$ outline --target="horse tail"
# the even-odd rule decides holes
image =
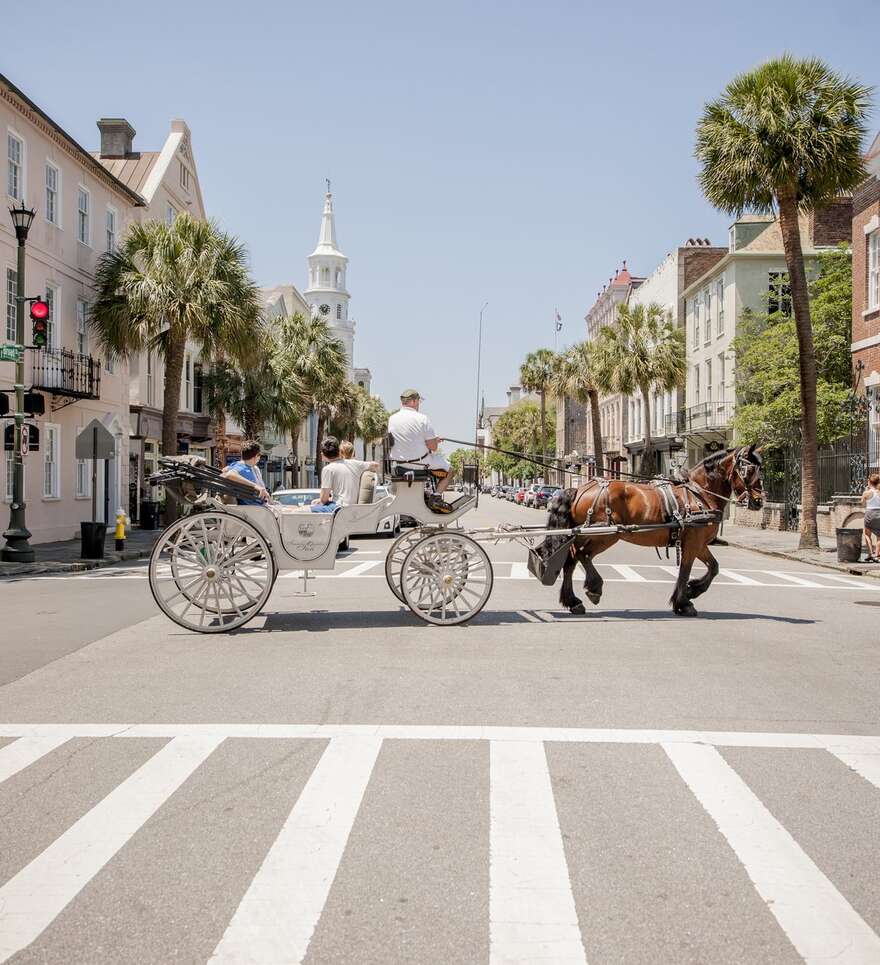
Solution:
[[[574,525],[572,513],[572,509],[578,489],[567,489],[560,492],[549,501],[547,529],[571,529]],[[552,536],[548,535],[536,549],[545,558],[553,554],[555,550],[561,547],[568,537],[564,536]]]

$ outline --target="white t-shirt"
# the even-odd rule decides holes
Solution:
[[[404,407],[390,416],[388,429],[395,439],[390,455],[393,460],[404,462],[423,459],[428,451],[426,440],[436,438],[437,434],[429,418],[424,414],[408,407]]]
[[[361,477],[364,471],[370,469],[370,463],[359,460],[351,459],[349,460],[337,460],[326,464],[322,470],[321,477],[321,488],[331,490],[333,498],[338,505],[345,506],[357,504],[359,495]]]

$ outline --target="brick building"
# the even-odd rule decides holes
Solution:
[[[869,150],[866,161],[870,177],[854,192],[852,214],[852,259],[853,281],[852,314],[852,346],[854,371],[859,375],[859,389],[869,397],[870,407],[869,461],[874,468],[880,466],[878,439],[880,435],[880,309],[880,133]]]

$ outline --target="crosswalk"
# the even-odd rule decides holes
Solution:
[[[873,965],[880,962],[880,893],[859,880],[877,877],[868,840],[880,817],[880,737],[854,735],[492,726],[295,724],[0,724],[0,805],[7,828],[42,801],[56,811],[54,782],[63,768],[75,768],[85,746],[97,755],[125,745],[141,754],[126,776],[17,867],[0,864],[0,963],[33,946],[34,960],[65,960],[63,922],[113,874],[118,898],[104,928],[127,929],[125,913],[138,914],[137,882],[120,883],[125,855],[145,839],[156,843],[155,865],[177,862],[169,871],[184,881],[199,857],[185,840],[166,840],[175,833],[174,814],[196,810],[194,821],[204,824],[220,791],[197,785],[220,770],[223,788],[264,781],[254,792],[258,800],[274,782],[270,766],[222,773],[223,754],[238,745],[259,760],[261,746],[278,752],[277,760],[301,759],[303,782],[265,844],[253,849],[254,828],[223,811],[229,851],[246,856],[242,889],[199,951],[180,949],[179,959],[226,965],[335,961],[398,961],[390,950],[397,939],[410,943],[402,961],[452,961],[430,936],[431,923],[392,913],[407,855],[420,855],[434,834],[433,857],[408,880],[429,895],[433,876],[446,882],[433,906],[441,916],[447,903],[461,902],[461,933],[471,935],[461,961],[509,965],[624,960],[611,943],[615,920],[634,916],[626,893],[589,882],[599,855],[616,847],[614,841],[590,838],[597,819],[608,832],[617,813],[627,853],[626,809],[634,810],[660,844],[654,854],[627,856],[640,877],[661,874],[663,861],[692,849],[692,867],[706,864],[715,879],[739,890],[712,910],[712,902],[699,909],[668,894],[658,920],[647,907],[637,915],[661,961],[797,961]],[[848,832],[855,858],[845,875],[827,867],[806,821],[787,829],[775,793],[756,787],[737,754],[783,767],[788,754],[809,774],[812,790],[807,810],[844,784],[852,813],[841,813],[832,846],[839,851]],[[750,934],[771,928],[762,957],[730,956],[728,926],[747,943]],[[353,911],[352,902],[371,910],[386,946],[376,951],[358,931],[377,925]],[[695,919],[680,922],[679,958],[660,951],[681,908]],[[458,795],[457,844],[443,846],[450,794]],[[330,946],[343,929],[362,951],[338,960]],[[120,962],[105,940],[76,960]],[[364,854],[360,827],[369,828],[388,860]],[[709,820],[711,847],[687,829]],[[618,753],[619,787],[603,756]],[[166,952],[142,950],[139,962],[163,961]],[[423,767],[398,771],[400,760],[420,760]],[[377,807],[396,816],[375,824]],[[367,865],[366,881],[355,878],[351,869]],[[671,800],[689,815],[683,828]],[[438,828],[431,832],[425,818],[436,811]],[[638,786],[638,793],[620,797],[623,786]],[[449,775],[431,782],[432,766]],[[94,761],[78,777],[88,783]],[[455,874],[466,880],[454,896]],[[418,947],[420,928],[429,934]]]

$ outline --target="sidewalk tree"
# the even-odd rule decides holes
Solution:
[[[547,407],[542,419],[541,407],[533,401],[526,399],[512,405],[498,418],[493,428],[493,446],[517,453],[534,456],[540,453],[546,453],[552,457],[555,451],[555,433],[549,437],[546,430],[547,422],[555,426],[555,409],[553,405]],[[493,452],[488,459],[488,465],[502,473],[507,478],[535,478],[545,471],[529,460]]]
[[[367,396],[362,405],[359,426],[359,435],[364,441],[365,448],[370,445],[370,461],[376,461],[376,441],[383,441],[387,431],[390,414],[378,396]]]
[[[644,448],[641,461],[641,471],[648,476],[656,472],[652,433],[651,393],[672,391],[685,383],[687,365],[684,329],[678,328],[658,303],[631,306],[621,303],[617,308],[617,317],[613,323],[601,329],[593,353],[593,366],[597,383],[605,391],[631,395],[637,390],[641,392],[644,417]]]
[[[177,422],[183,369],[187,342],[195,344],[205,359],[223,357],[251,364],[259,348],[263,327],[257,289],[248,272],[244,246],[210,222],[195,219],[184,211],[170,224],[154,220],[132,224],[118,248],[99,257],[95,275],[96,298],[90,313],[89,326],[107,357],[127,358],[141,351],[159,352],[165,363],[163,407],[162,452],[167,455],[177,455]]]
[[[546,462],[546,423],[546,395],[552,381],[556,356],[550,349],[542,348],[528,354],[520,367],[520,379],[522,387],[528,392],[533,392],[539,395],[542,446],[541,450],[542,460]]]
[[[557,356],[550,388],[558,401],[568,397],[582,405],[589,405],[594,447],[595,469],[596,475],[601,477],[604,473],[603,450],[599,401],[600,386],[596,380],[596,352],[595,343],[584,341],[571,346],[567,351]]]
[[[800,60],[785,54],[733,79],[718,99],[706,105],[697,128],[696,155],[701,165],[700,184],[707,199],[720,210],[739,216],[744,210],[778,214],[789,278],[798,345],[799,385],[801,404],[802,476],[800,548],[817,548],[817,367],[798,215],[829,202],[858,185],[866,176],[862,153],[870,89],[839,75],[817,58]]]
[[[742,313],[734,340],[737,404],[734,426],[738,439],[761,440],[770,450],[797,447],[801,439],[801,407],[798,340],[795,322],[788,314],[778,311],[771,313]],[[816,350],[817,390],[816,430],[818,445],[830,443],[849,434],[852,417],[847,405],[852,390],[850,341],[852,300],[851,257],[845,245],[838,249],[820,254],[818,275],[810,282],[810,304]]]

